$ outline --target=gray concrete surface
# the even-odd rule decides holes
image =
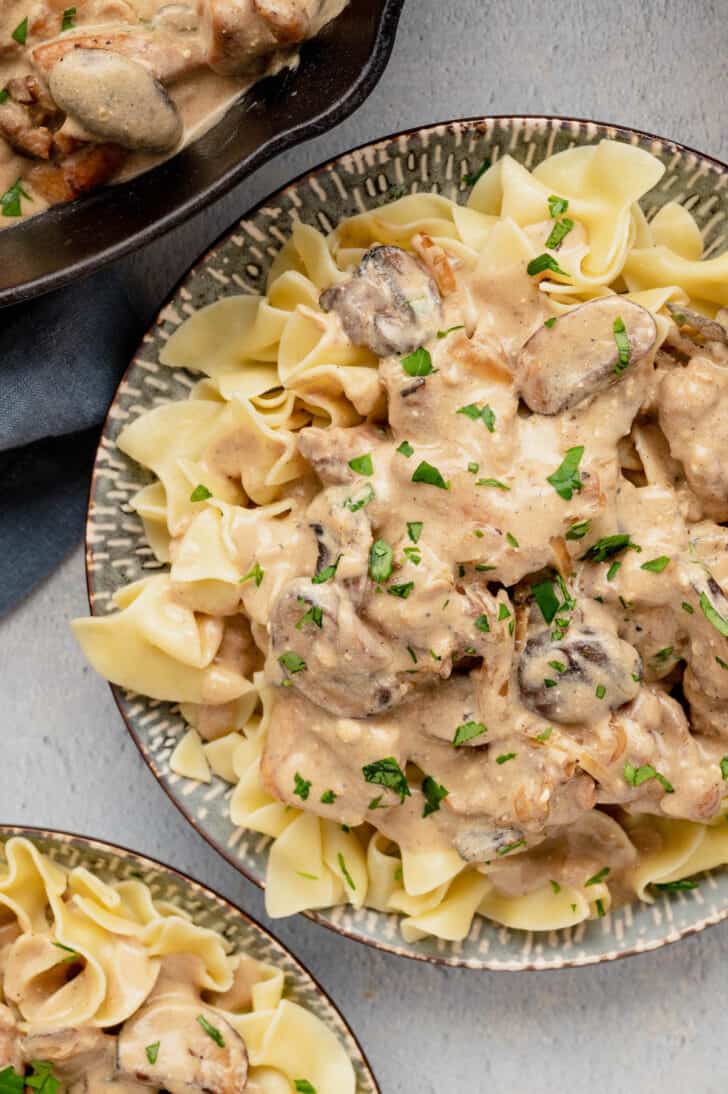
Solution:
[[[712,1094],[725,1089],[723,1039],[728,1029],[721,958],[728,957],[728,924],[654,954],[591,969],[532,974],[485,974],[434,968],[376,953],[300,919],[274,925],[274,930],[316,973],[356,1027],[386,1094],[576,1094],[597,1088],[604,1094]],[[478,113],[539,112],[573,114],[638,126],[728,159],[726,55],[728,44],[727,0],[517,1],[510,5],[474,0],[408,0],[389,70],[376,91],[358,113],[329,134],[272,162],[217,206],[126,264],[125,273],[140,303],[150,311],[198,253],[235,217],[286,179],[353,144],[419,123]],[[125,844],[174,863],[227,894],[260,919],[263,914],[260,894],[210,851],[161,792],[124,731],[106,685],[86,668],[67,630],[68,618],[87,611],[80,549],[22,607],[0,625],[0,720],[4,750],[0,770],[0,820],[67,828]]]

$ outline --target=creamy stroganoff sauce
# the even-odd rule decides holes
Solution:
[[[69,200],[106,183],[132,177],[171,155],[215,124],[239,95],[261,77],[295,63],[297,47],[343,10],[346,0],[146,0],[6,0],[0,7],[0,227],[6,227],[57,202]]]
[[[558,317],[524,263],[508,271],[466,271],[426,239],[417,258],[391,248],[373,248],[349,281],[323,295],[317,323],[382,355],[379,372],[383,404],[370,422],[351,428],[304,428],[298,448],[315,475],[304,480],[291,517],[264,520],[257,532],[240,520],[240,556],[265,573],[264,581],[244,585],[243,604],[277,693],[262,763],[264,781],[276,798],[350,826],[368,822],[401,846],[415,851],[454,848],[468,861],[488,863],[488,875],[507,891],[529,891],[551,878],[578,885],[606,864],[616,877],[637,858],[632,842],[616,838],[601,807],[708,821],[719,810],[723,789],[721,718],[708,719],[704,695],[726,695],[725,642],[707,605],[726,618],[728,605],[710,571],[725,568],[726,531],[708,521],[690,522],[704,505],[699,491],[645,484],[643,474],[624,472],[621,447],[635,422],[659,418],[669,440],[691,412],[691,389],[671,412],[667,393],[678,375],[679,350],[658,354],[657,325],[648,311],[620,297],[597,299]],[[724,344],[687,342],[688,375],[726,357]],[[227,442],[210,455],[210,466],[225,475],[245,456]],[[682,663],[700,686],[692,692],[692,730],[677,688]],[[584,240],[575,227],[558,253],[565,268]],[[554,226],[542,223],[529,231],[542,245]],[[220,719],[214,704],[199,715],[203,736],[206,716]]]

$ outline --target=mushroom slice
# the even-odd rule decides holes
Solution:
[[[639,692],[642,673],[641,659],[634,648],[611,633],[594,627],[572,623],[566,635],[560,639],[554,638],[549,630],[544,630],[528,640],[521,656],[518,668],[518,679],[523,702],[531,710],[550,720],[566,724],[590,724],[604,718],[608,712],[632,700]]]
[[[204,1005],[187,984],[177,984],[178,991],[174,991],[174,982],[168,982],[164,991],[155,990],[149,1001],[134,1015],[124,1023],[118,1038],[118,1067],[122,1078],[131,1078],[143,1084],[164,1089],[172,1094],[197,1094],[200,1090],[210,1094],[242,1094],[247,1085],[248,1059],[246,1047],[240,1035],[217,1013]],[[149,1046],[155,1046],[157,1052],[147,1053]]]
[[[728,330],[719,322],[680,304],[668,303],[667,308],[675,322],[680,328],[692,328],[709,341],[717,341],[728,345]]]
[[[409,353],[433,337],[441,320],[441,302],[437,285],[421,262],[400,248],[392,246],[376,246],[367,251],[349,279],[324,291],[319,302],[323,310],[336,312],[348,337],[353,344],[367,347],[379,357]]]
[[[550,415],[562,412],[607,389],[640,362],[654,345],[657,335],[655,320],[647,310],[622,297],[615,295],[590,301],[562,316],[550,327],[542,326],[529,338],[519,353],[516,364],[516,377],[521,396],[530,409],[536,413]],[[620,360],[619,333],[626,334],[629,345],[629,361]]]
[[[162,84],[139,62],[112,51],[79,48],[68,53],[53,66],[49,78],[50,90],[56,103],[93,135],[130,149],[157,152],[169,151],[179,142],[183,129],[181,115]]]
[[[456,834],[453,841],[454,847],[463,859],[468,862],[486,862],[495,857],[507,853],[507,849],[512,847],[514,851],[520,849],[520,842],[525,835],[521,830],[510,827],[489,827],[483,826],[470,828]]]
[[[108,51],[125,56],[142,64],[159,80],[166,84],[200,67],[204,60],[200,46],[183,38],[157,30],[153,32],[111,30],[106,33],[67,33],[59,38],[42,43],[31,50],[31,61],[41,73],[48,74],[62,58],[79,49],[86,50]]]

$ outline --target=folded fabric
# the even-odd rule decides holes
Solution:
[[[145,319],[134,308],[119,276],[112,268],[48,296],[0,311],[0,480],[2,484],[2,515],[0,519],[0,615],[9,610],[57,565],[82,535],[89,480],[99,429],[118,383],[144,331]]]

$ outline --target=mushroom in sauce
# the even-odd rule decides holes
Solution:
[[[528,340],[519,353],[516,364],[516,376],[522,398],[531,410],[538,414],[553,415],[574,407],[616,383],[645,357],[653,347],[657,334],[655,321],[649,311],[618,295],[590,301],[561,316],[551,326],[542,325]]]
[[[410,254],[394,246],[376,246],[367,251],[349,279],[324,291],[319,299],[323,310],[336,312],[352,344],[366,346],[379,356],[409,353],[429,340],[435,334],[441,318],[440,294],[434,280],[421,262]]]

